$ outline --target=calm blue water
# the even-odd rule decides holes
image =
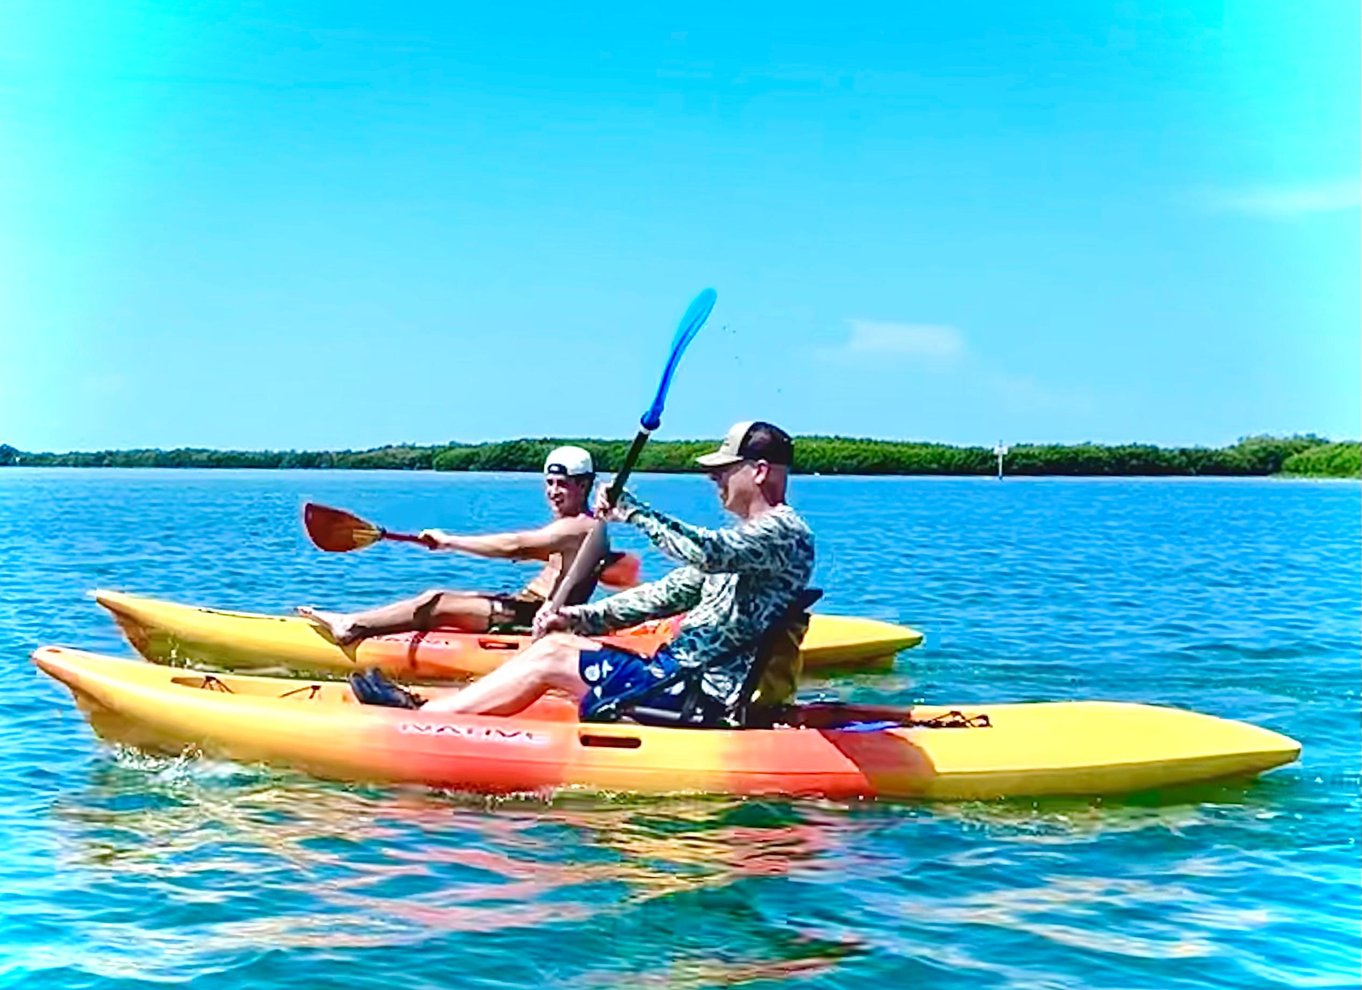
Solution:
[[[794,498],[817,532],[826,609],[903,621],[927,631],[925,647],[902,655],[892,673],[832,680],[843,696],[898,702],[1102,698],[1168,703],[1260,723],[1304,741],[1303,761],[1252,784],[1207,787],[1178,800],[1003,802],[947,806],[630,799],[576,794],[501,802],[413,791],[346,787],[252,766],[147,757],[97,742],[65,693],[29,666],[28,650],[52,642],[128,654],[114,627],[84,594],[100,585],[218,606],[275,611],[303,602],[360,607],[435,585],[505,587],[524,571],[392,545],[331,557],[309,547],[297,521],[305,497],[350,508],[396,529],[438,525],[478,532],[540,518],[538,481],[524,476],[0,469],[0,705],[0,986],[108,989],[148,985],[349,987],[894,986],[961,981],[972,987],[1353,987],[1359,984],[1359,487],[1353,483],[1187,480],[798,479]],[[697,521],[720,519],[703,479],[653,477],[636,482],[640,495]]]

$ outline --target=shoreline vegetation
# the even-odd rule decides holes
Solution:
[[[232,451],[201,449],[148,449],[34,454],[0,443],[0,466],[310,469],[370,469],[538,472],[548,451],[560,443],[574,443],[589,449],[602,473],[616,470],[630,444],[627,440],[551,438],[431,446],[397,445],[358,451]],[[1082,444],[1078,445],[1016,444],[1003,457],[1004,474],[1021,476],[1288,476],[1356,478],[1362,475],[1362,442],[1334,442],[1312,435],[1285,437],[1253,436],[1225,448]],[[993,475],[999,461],[992,447],[818,436],[796,437],[797,473],[831,475]],[[715,440],[653,440],[642,452],[637,472],[696,473],[693,457],[714,448]]]

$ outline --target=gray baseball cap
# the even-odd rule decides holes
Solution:
[[[698,464],[707,469],[717,469],[748,460],[764,460],[772,464],[789,466],[793,465],[793,443],[791,437],[781,429],[765,421],[745,421],[734,424],[716,451],[696,458]]]

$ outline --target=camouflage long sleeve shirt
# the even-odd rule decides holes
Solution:
[[[725,705],[732,705],[755,656],[757,641],[776,619],[783,615],[810,581],[814,561],[814,539],[809,527],[791,507],[783,504],[741,525],[714,530],[686,524],[652,509],[625,492],[620,502],[626,521],[642,530],[664,553],[685,564],[659,581],[638,586],[595,603],[563,609],[577,631],[595,636],[644,621],[687,612],[668,648],[684,667],[709,663],[703,682],[705,692]]]

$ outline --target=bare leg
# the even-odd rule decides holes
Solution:
[[[423,707],[424,712],[440,711],[466,714],[509,715],[520,712],[550,689],[558,689],[577,699],[585,693],[586,687],[579,674],[578,663],[581,652],[599,650],[600,644],[592,640],[565,634],[554,634],[540,640],[499,667],[454,695],[432,700]]]
[[[319,625],[339,645],[348,645],[367,637],[394,633],[444,628],[477,633],[486,632],[490,624],[493,607],[490,599],[475,594],[432,590],[415,597],[375,609],[353,613],[327,612],[304,606],[296,609],[297,613]]]

